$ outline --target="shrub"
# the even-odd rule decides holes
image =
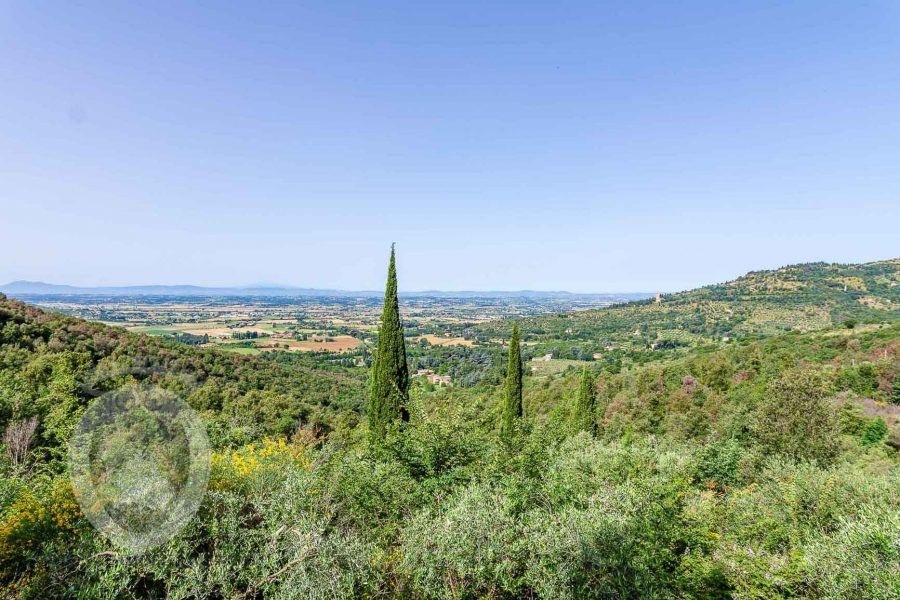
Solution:
[[[484,455],[488,443],[486,437],[469,424],[453,415],[449,417],[444,415],[421,415],[414,426],[388,432],[383,442],[373,448],[373,454],[385,460],[395,461],[403,465],[412,477],[418,480],[438,480],[443,483],[466,479],[469,475],[470,467]]]
[[[413,519],[401,534],[399,570],[409,578],[417,596],[431,598],[484,597],[495,596],[500,592],[512,594],[518,589],[523,560],[522,531],[512,516],[505,497],[489,485],[473,485],[463,490],[443,507],[422,513]]]
[[[881,442],[884,438],[887,432],[887,427],[883,417],[878,417],[871,420],[862,433],[862,441],[864,445],[873,445]]]
[[[896,598],[900,592],[900,512],[866,508],[856,516],[842,518],[838,529],[832,534],[819,537],[807,547],[803,564],[808,583],[817,597],[835,599],[852,599],[867,600]]]
[[[352,452],[339,452],[328,458],[320,468],[321,488],[315,492],[322,495],[320,508],[338,526],[363,532],[369,539],[382,543],[396,535],[406,517],[420,506],[424,498],[419,493],[419,487],[401,463],[359,455]]]
[[[211,457],[209,489],[241,489],[250,483],[253,477],[269,475],[276,471],[292,468],[308,468],[311,462],[307,454],[307,448],[301,445],[288,443],[282,438],[264,438],[259,444],[248,444],[241,448],[230,452],[214,452]]]
[[[696,477],[697,483],[704,484],[711,482],[720,487],[735,485],[739,479],[739,467],[744,454],[744,448],[734,439],[729,439],[711,443],[703,447],[699,454]]]
[[[824,464],[831,462],[839,451],[837,417],[828,399],[826,383],[819,374],[808,370],[788,371],[768,386],[766,394],[758,408],[754,425],[754,433],[764,450],[771,454],[781,454],[797,460],[816,460]]]
[[[43,545],[51,542],[59,536],[73,533],[79,525],[83,515],[76,501],[68,481],[58,480],[31,490],[21,490],[21,496],[4,509],[0,527],[0,581],[17,571],[23,571],[28,558],[33,558]]]

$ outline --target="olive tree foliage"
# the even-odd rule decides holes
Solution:
[[[768,386],[765,395],[758,408],[756,420],[753,427],[756,438],[767,453],[781,455],[800,460],[813,460],[826,464],[831,462],[839,452],[839,429],[837,415],[832,405],[826,383],[820,374],[809,370],[793,370],[787,372]]]

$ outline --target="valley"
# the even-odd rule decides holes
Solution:
[[[655,298],[561,311],[559,299],[438,298],[295,298],[46,296],[22,301],[0,296],[0,420],[5,426],[0,483],[0,584],[34,595],[107,597],[124,588],[135,597],[192,596],[197,585],[212,596],[407,597],[598,597],[719,598],[745,597],[890,598],[899,585],[896,540],[900,539],[900,325],[897,259],[861,265],[810,264],[748,274],[731,282]],[[137,385],[175,394],[198,413],[212,450],[208,486],[186,528],[159,547],[135,557],[120,554],[88,524],[68,477],[65,449],[73,427],[97,396]],[[200,574],[197,582],[183,578],[184,569]],[[74,574],[72,560],[87,566]]]
[[[224,349],[247,348],[253,353],[280,349],[296,351],[353,352],[372,342],[381,310],[381,299],[373,296],[354,296],[349,294],[340,296],[275,297],[122,295],[104,296],[77,294],[16,294],[21,298],[44,308],[150,335],[173,337],[184,343]],[[477,325],[499,320],[559,312],[594,309],[641,297],[641,294],[616,294],[573,296],[541,295],[479,296],[472,293],[465,296],[443,295],[407,295],[401,299],[401,312],[410,342],[443,345],[471,345],[491,343],[473,328]]]

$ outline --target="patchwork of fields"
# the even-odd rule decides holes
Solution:
[[[122,297],[74,296],[47,296],[28,299],[43,307],[149,335],[170,337],[192,345],[217,348],[241,354],[256,354],[275,351],[333,353],[348,356],[365,354],[374,344],[381,307],[381,299],[369,297],[228,298],[222,297],[171,297],[149,296]],[[401,302],[401,311],[410,345],[444,347],[460,346],[470,348],[483,344],[495,344],[489,339],[479,339],[472,332],[477,325],[507,318],[546,314],[557,311],[604,307],[614,302],[615,298],[587,297],[559,298],[461,297],[405,297]]]

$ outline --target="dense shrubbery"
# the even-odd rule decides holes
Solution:
[[[341,372],[310,371],[305,365],[225,357],[130,335],[8,304],[0,354],[1,424],[39,415],[37,454],[15,467],[7,460],[0,483],[0,581],[9,597],[337,598],[342,597],[460,598],[896,598],[900,593],[900,513],[899,408],[889,402],[900,367],[900,326],[788,335],[612,374],[596,369],[596,430],[587,432],[575,409],[582,372],[525,381],[524,422],[511,441],[498,437],[502,389],[412,389],[410,424],[387,431],[383,441],[371,443],[352,391],[362,387]],[[173,540],[138,557],[124,556],[89,527],[74,503],[59,460],[61,446],[88,397],[77,383],[89,369],[149,356],[167,366],[166,374],[139,374],[186,393],[190,403],[206,415],[215,449],[209,487],[198,513]],[[320,431],[295,429],[306,411],[329,418]],[[110,367],[113,384],[128,377]],[[181,377],[193,371],[204,373],[197,381]],[[346,395],[327,398],[329,386]]]
[[[764,459],[757,469],[739,470],[728,443],[698,457],[693,446],[650,439],[630,444],[600,441],[585,433],[568,437],[552,424],[534,429],[523,461],[509,461],[487,437],[477,452],[436,457],[431,428],[453,431],[454,423],[434,416],[429,423],[413,425],[409,434],[397,434],[391,447],[377,449],[328,443],[317,448],[274,442],[222,455],[200,512],[175,539],[139,558],[123,557],[98,539],[94,531],[69,517],[34,524],[21,516],[37,510],[18,503],[4,507],[0,545],[6,582],[26,596],[139,596],[367,597],[380,594],[433,598],[494,597],[589,598],[628,597],[779,597],[890,598],[897,591],[900,530],[900,470],[886,455],[867,457],[863,463],[830,468],[780,458]],[[16,479],[24,496],[53,513],[58,505],[51,489],[35,490]]]

